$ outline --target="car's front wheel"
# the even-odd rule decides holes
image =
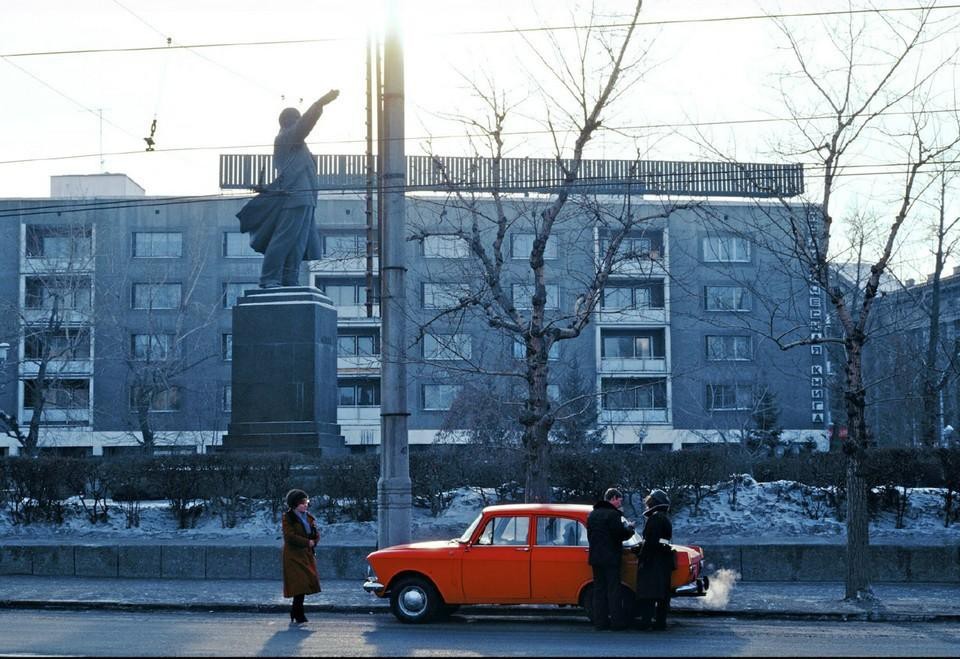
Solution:
[[[430,581],[422,577],[412,576],[403,578],[392,588],[390,599],[391,611],[400,622],[411,624],[424,623],[434,618],[443,603],[439,593]]]

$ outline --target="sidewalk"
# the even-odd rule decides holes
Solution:
[[[696,617],[703,616],[784,619],[906,621],[960,621],[960,584],[875,584],[876,601],[869,603],[842,602],[844,590],[841,583],[738,582],[730,591],[728,601],[721,602],[717,592],[706,598],[678,598],[673,600],[674,615]],[[289,600],[282,599],[280,580],[154,580],[103,578],[4,576],[0,578],[0,608],[49,608],[139,610],[210,610],[281,613],[289,609]],[[326,580],[321,583],[324,592],[306,597],[307,611],[389,614],[388,602],[363,592],[360,580]],[[583,612],[576,607],[526,605],[522,606],[474,606],[461,608],[461,614],[528,616],[583,616]]]

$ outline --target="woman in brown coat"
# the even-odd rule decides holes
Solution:
[[[314,549],[319,539],[319,534],[314,517],[308,512],[309,498],[303,490],[293,489],[286,496],[287,510],[282,517],[282,530],[284,540],[282,554],[283,576],[283,595],[287,598],[294,598],[290,612],[291,622],[302,623],[308,622],[304,612],[304,596],[321,591],[314,554]]]

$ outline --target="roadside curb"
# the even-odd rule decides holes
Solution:
[[[192,602],[178,603],[136,603],[112,601],[46,600],[0,600],[0,609],[90,610],[130,612],[156,611],[161,612],[199,612],[266,613],[285,614],[290,610],[287,604],[245,604]],[[670,615],[674,618],[735,618],[753,620],[793,620],[847,622],[941,622],[960,622],[960,614],[933,613],[929,614],[913,614],[871,611],[857,612],[820,612],[761,610],[690,610],[674,609]],[[576,608],[539,608],[469,606],[461,609],[459,615],[477,615],[510,618],[580,618],[584,624],[588,624],[583,612]],[[388,614],[390,609],[384,605],[354,605],[306,604],[305,611],[315,613]]]

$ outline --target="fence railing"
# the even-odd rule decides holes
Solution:
[[[802,164],[790,164],[592,159],[582,161],[573,187],[577,193],[744,197],[790,197],[802,194],[804,187]],[[499,161],[489,158],[430,156],[407,156],[406,191],[420,191],[519,192],[554,193],[561,187],[566,174],[556,160],[545,158],[504,158]],[[220,159],[220,189],[254,189],[273,180],[275,174],[271,155],[243,154],[221,154]],[[318,189],[354,191],[366,189],[366,157],[362,155],[325,155],[315,156]],[[569,168],[572,161],[564,160],[563,167]]]

